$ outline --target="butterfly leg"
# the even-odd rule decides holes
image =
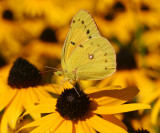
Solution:
[[[80,95],[77,90],[71,82],[73,80],[69,80],[70,85],[71,84],[78,95],[80,98]]]

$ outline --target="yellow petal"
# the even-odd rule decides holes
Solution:
[[[92,112],[99,114],[114,114],[126,112],[138,110],[143,109],[151,109],[150,105],[146,104],[138,103],[133,103],[131,104],[127,104],[112,106],[106,106],[96,107],[98,108],[94,111]]]
[[[72,133],[73,126],[72,128],[73,125],[71,121],[69,120],[64,120],[62,124],[58,127],[54,133],[64,133],[64,131],[67,133]]]
[[[9,89],[7,90],[0,95],[0,111],[6,106],[7,106],[12,99],[16,94],[17,93],[17,89]]]
[[[41,91],[42,96],[43,94],[45,98],[51,98],[52,96],[45,90],[44,90],[43,86],[38,86],[40,87],[34,88],[37,89],[40,93]]]
[[[83,121],[78,121],[77,125],[76,123],[75,125],[76,131],[79,133],[96,133],[96,132],[90,125],[89,126],[87,122]]]
[[[57,101],[57,99],[55,98],[48,98],[44,100],[37,102],[40,104],[51,104],[56,105]]]
[[[32,98],[28,89],[27,89],[25,94],[25,98],[23,99],[24,101],[23,100],[23,105],[26,110],[30,110],[31,108],[35,107],[35,103],[34,105],[35,100],[33,99]],[[30,115],[35,119],[39,118],[42,116],[37,112],[35,113],[31,113]]]
[[[26,128],[28,128],[38,126],[43,125],[51,121],[56,120],[60,117],[59,116],[58,113],[54,113],[47,115],[32,122],[24,126],[17,131],[17,133],[22,130]]]
[[[23,99],[25,96],[25,92],[22,90],[18,90],[18,92],[14,99],[12,100],[11,105],[10,103],[7,109],[8,118],[8,122],[11,128],[14,129],[15,129],[18,118],[21,114],[23,110],[23,107],[22,103]]]
[[[50,83],[49,85],[45,85],[44,88],[46,90],[52,93],[57,94],[58,94],[58,91],[56,90],[60,89],[60,86],[56,84],[52,84],[52,86]]]
[[[88,94],[94,93],[107,90],[119,90],[123,88],[120,86],[107,86],[102,88],[98,87],[90,87],[84,90],[85,93]]]
[[[123,89],[117,90],[119,89],[115,90],[105,90],[94,93],[88,94],[89,97],[94,98],[94,99],[97,103],[99,106],[110,105],[118,105],[124,103],[129,100],[133,98],[139,91],[136,87],[128,87]]]
[[[100,116],[94,115],[88,119],[86,119],[86,122],[96,130],[102,133],[127,133],[127,131],[120,127],[106,120],[103,120],[105,119],[98,117]]]
[[[160,90],[158,89],[153,93],[151,94],[153,95],[151,95],[142,101],[140,102],[146,103],[150,103],[160,96]]]
[[[55,112],[57,99],[51,98],[47,98],[49,99],[46,99],[42,101],[39,102],[39,104],[31,108],[24,113],[21,117],[22,118],[26,115],[32,113],[48,113]]]
[[[116,116],[110,115],[101,115],[103,118],[104,119],[122,128],[126,130],[127,132],[127,128],[123,122],[115,117]]]
[[[152,124],[156,125],[157,124],[158,116],[158,115],[160,111],[160,98],[159,98],[154,105],[151,113],[151,120]]]
[[[49,131],[52,133],[52,132],[56,132],[56,130],[60,127],[58,126],[62,126],[61,125],[64,121],[64,119],[57,113],[59,117],[58,118],[55,122],[50,128]]]
[[[41,100],[45,100],[47,97],[43,94],[45,93],[41,92],[38,88],[33,88],[35,93],[39,99],[41,102]],[[50,95],[49,97],[51,97]]]
[[[52,127],[57,124],[57,121],[58,123],[60,119],[62,124],[63,120],[58,118],[57,119],[51,118],[49,119],[51,120],[49,120],[42,125],[42,124],[30,132],[33,133],[44,133],[49,131],[50,133],[50,127]],[[60,123],[60,125],[61,125],[61,124]]]
[[[107,86],[109,84],[115,85],[119,85],[123,87],[127,87],[125,80],[126,79],[128,78],[128,73],[130,72],[126,71],[117,71],[114,75],[102,80],[99,82],[98,87],[101,87],[99,88]]]
[[[34,92],[34,88],[28,88],[28,92],[29,92],[31,98],[33,99],[34,103],[38,103],[39,101],[39,99],[35,91]]]

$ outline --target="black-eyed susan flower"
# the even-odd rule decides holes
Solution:
[[[75,89],[66,89],[59,95],[58,99],[53,99],[53,98],[42,101],[37,105],[33,108],[27,111],[24,115],[31,113],[49,113],[49,114],[25,126],[20,129],[21,130],[25,128],[33,127],[37,127],[30,132],[33,133],[42,133],[46,132],[50,133],[57,132],[63,132],[72,133],[79,132],[84,133],[89,132],[96,133],[96,131],[100,132],[121,133],[127,133],[127,127],[118,119],[113,114],[121,113],[141,109],[148,109],[151,107],[148,105],[139,103],[127,104],[123,104],[127,101],[132,98],[138,93],[138,89],[134,87],[126,88],[122,89],[121,87],[111,86],[110,87],[100,88],[93,87],[85,89],[84,92],[78,88],[76,93]]]
[[[10,128],[15,130],[17,121],[18,118],[24,110],[27,110],[33,107],[35,103],[36,103],[40,100],[42,100],[53,97],[48,93],[49,89],[54,88],[49,85],[43,85],[41,81],[41,76],[38,69],[27,61],[27,60],[20,58],[18,58],[14,63],[11,69],[10,70],[10,66],[0,70],[6,71],[1,73],[0,78],[0,89],[5,89],[0,95],[0,110],[1,112],[4,108],[4,112],[1,121],[1,132],[4,133],[8,133],[8,129]],[[40,114],[35,113],[31,113],[31,116],[35,119],[40,117]]]

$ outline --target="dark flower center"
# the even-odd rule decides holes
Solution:
[[[8,79],[8,85],[9,85],[14,88],[24,88],[36,86],[40,84],[41,80],[41,76],[38,69],[27,61],[27,60],[20,58],[18,58],[14,63],[10,71]]]
[[[57,37],[56,39],[55,31],[52,29],[48,27],[49,28],[43,29],[45,30],[41,33],[40,37],[40,41],[41,40],[45,42],[57,42]]]
[[[110,21],[114,20],[117,14],[117,13],[122,12],[124,12],[126,10],[124,5],[119,1],[117,2],[116,2],[110,10],[105,16],[105,19],[109,21]]]
[[[125,69],[129,70],[133,69],[137,67],[136,60],[135,62],[134,55],[127,49],[124,48],[120,49],[120,50],[117,54],[117,69],[120,70],[127,70]]]
[[[79,89],[78,88],[76,93],[76,91],[75,89],[65,89],[59,97],[57,101],[56,107],[56,111],[58,111],[60,115],[66,119],[68,119],[74,121],[81,120],[85,119],[87,115],[90,110],[90,104],[91,102],[87,96],[82,90]],[[77,94],[77,91],[79,93]]]
[[[141,8],[142,11],[149,11],[150,10],[149,6],[143,3],[142,3],[140,8]]]
[[[133,133],[151,133],[147,130],[142,128],[143,129],[139,129]]]
[[[7,20],[13,20],[13,13],[9,10],[5,10],[3,13],[2,17]]]
[[[114,19],[115,17],[113,13],[110,12],[106,14],[105,19],[109,21],[115,20]]]
[[[113,11],[120,12],[124,12],[125,10],[125,6],[119,1],[115,3],[113,7]]]
[[[0,55],[0,67],[1,67],[7,64],[7,63],[4,58]]]

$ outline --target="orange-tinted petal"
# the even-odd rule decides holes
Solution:
[[[138,103],[134,103],[130,104],[126,104],[120,105],[110,106],[106,106],[96,107],[98,108],[94,111],[92,112],[99,114],[114,114],[126,112],[138,110],[143,109],[151,109],[150,105],[146,104]]]
[[[139,91],[136,87],[128,87],[123,89],[117,90],[119,89],[115,90],[104,90],[94,93],[88,94],[89,97],[94,99],[97,103],[99,106],[110,105],[118,105],[124,103],[129,100],[133,98]]]
[[[94,115],[88,119],[86,119],[86,122],[96,130],[102,133],[126,133],[128,132],[124,129],[114,124],[113,123],[103,119],[103,118],[98,117],[100,116]]]
[[[108,86],[100,88],[101,87],[90,87],[84,90],[85,93],[88,94],[94,93],[107,90],[117,90],[124,89],[122,87],[117,85],[118,86]]]
[[[17,89],[9,89],[7,90],[3,93],[0,95],[0,111],[6,106],[7,106],[12,99],[16,94],[17,93]]]

